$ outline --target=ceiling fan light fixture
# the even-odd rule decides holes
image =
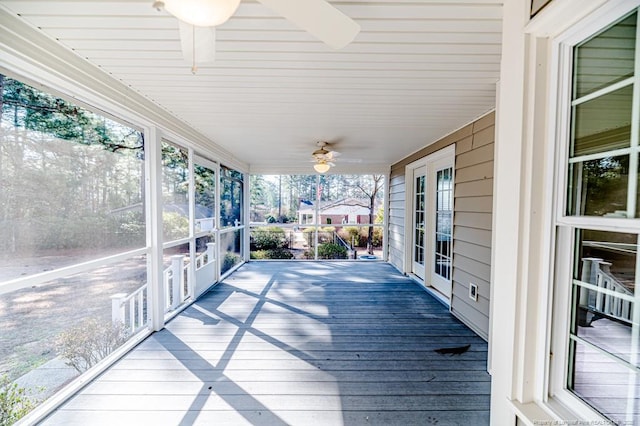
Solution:
[[[180,20],[192,25],[202,27],[210,27],[219,25],[225,22],[232,16],[239,6],[240,0],[163,0],[165,10]],[[155,5],[161,2],[154,2]]]
[[[320,162],[314,165],[314,169],[319,173],[325,173],[330,169],[330,165],[325,162]]]

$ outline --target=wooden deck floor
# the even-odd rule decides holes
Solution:
[[[486,372],[487,344],[447,312],[446,308],[389,265],[375,262],[254,262],[245,265],[169,323],[166,329],[154,334],[43,422],[48,425],[264,425],[480,425],[489,423],[490,378]],[[460,347],[469,344],[471,349],[461,355],[442,355],[434,349]]]

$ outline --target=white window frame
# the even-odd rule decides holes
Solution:
[[[576,25],[562,35],[553,40],[552,53],[552,71],[557,77],[555,87],[552,86],[550,99],[558,100],[550,105],[549,116],[550,123],[556,123],[551,140],[555,142],[555,160],[554,211],[552,228],[556,237],[549,264],[553,272],[552,309],[549,374],[545,395],[541,398],[557,412],[567,410],[578,419],[592,421],[606,421],[605,417],[567,389],[567,372],[569,364],[569,340],[571,317],[571,296],[573,269],[573,253],[576,229],[595,229],[614,232],[640,233],[640,219],[591,217],[587,216],[567,216],[568,196],[567,192],[571,117],[571,99],[573,60],[573,47],[611,25],[640,5],[639,0],[629,0],[592,15]],[[631,147],[619,151],[631,152],[635,151],[633,139],[638,140],[638,115],[640,115],[640,68],[636,58],[636,69],[633,78],[637,80],[634,90],[632,121],[636,123],[632,128]],[[635,193],[637,179],[631,179],[628,191]],[[640,45],[636,42],[636,55],[640,55]],[[636,206],[628,203],[628,210]]]

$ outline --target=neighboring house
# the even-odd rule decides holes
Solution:
[[[366,224],[370,223],[369,218],[370,210],[368,206],[368,200],[352,198],[347,198],[335,201],[322,201],[318,207],[319,219],[319,223],[330,225],[353,224]],[[308,224],[315,223],[316,207],[314,204],[309,204],[301,201],[298,213],[298,223],[303,224]]]

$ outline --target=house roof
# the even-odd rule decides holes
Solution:
[[[369,201],[365,199],[349,198],[345,198],[334,201],[320,201],[319,208],[319,212],[326,212],[329,210],[335,210],[334,214],[344,214],[353,213],[360,209],[365,209],[368,213],[368,205]],[[315,212],[315,206],[300,202],[299,213],[311,213]]]

